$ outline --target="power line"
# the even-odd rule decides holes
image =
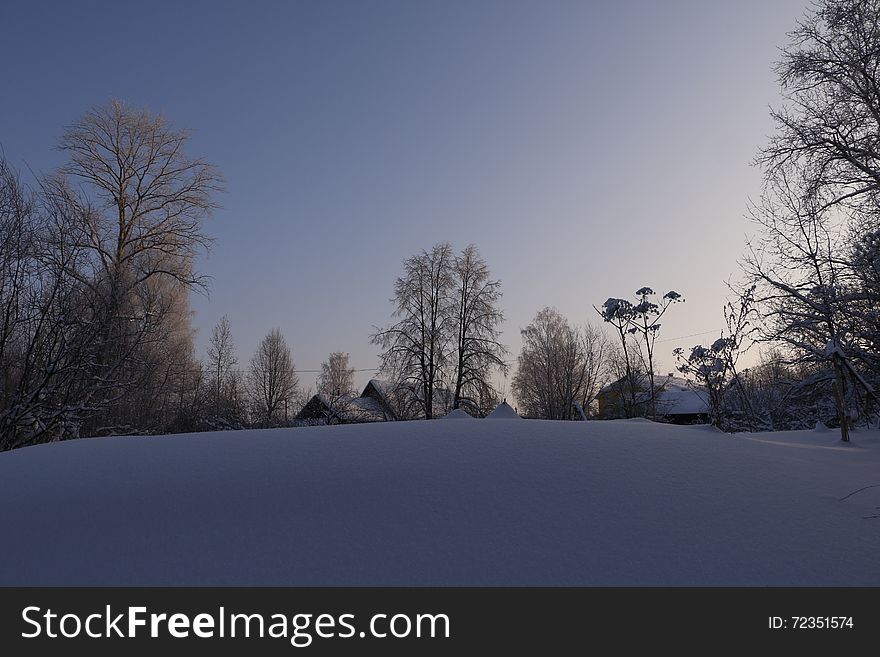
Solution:
[[[323,369],[300,369],[294,366],[293,370],[297,373],[322,373]],[[374,367],[370,368],[355,369],[347,368],[346,371],[353,372],[374,372],[378,371],[378,368]],[[229,369],[224,372],[233,372],[243,374],[247,373],[250,370],[238,369]],[[193,369],[189,370],[176,370],[179,371],[185,371],[198,372],[198,369]]]
[[[705,331],[671,338],[666,338],[661,340],[657,340],[657,342],[666,342],[678,340],[686,338],[709,334],[718,332],[722,329],[714,329]]]

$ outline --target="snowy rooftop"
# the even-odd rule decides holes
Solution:
[[[835,432],[815,431],[729,436],[704,427],[662,425],[646,421],[532,422],[457,422],[423,421],[146,437],[85,439],[0,453],[0,522],[6,538],[0,569],[0,585],[845,585],[880,585],[877,563],[878,528],[880,445],[877,432],[855,432],[852,446],[841,445]]]
[[[694,385],[686,379],[671,375],[655,375],[655,386],[658,390],[657,397],[657,412],[668,415],[680,415],[703,414],[708,413],[707,394],[699,387]],[[636,396],[638,403],[642,404],[650,402],[650,387],[646,376],[639,380],[644,390]],[[617,381],[605,386],[600,390],[600,395],[617,390],[621,382]]]
[[[658,413],[669,415],[679,415],[702,414],[708,413],[707,397],[705,392],[692,386],[687,380],[676,377],[663,377],[663,388],[658,397]]]
[[[486,419],[521,419],[519,415],[515,411],[506,401],[502,401],[491,413],[489,413]]]

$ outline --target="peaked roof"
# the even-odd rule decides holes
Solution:
[[[506,401],[502,401],[487,417],[486,419],[521,419],[519,415],[514,410]]]
[[[312,413],[336,418],[344,422],[365,422],[382,421],[386,419],[386,415],[381,405],[374,399],[366,397],[354,397],[350,396],[330,397],[322,393],[318,393],[311,398],[296,417],[303,417]]]

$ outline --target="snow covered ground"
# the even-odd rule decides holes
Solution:
[[[197,434],[163,437],[89,439],[33,447],[0,454],[0,525],[4,533],[1,585],[880,585],[880,433],[856,432],[851,447],[841,444],[835,432],[820,431],[728,436],[705,427],[660,426],[647,421],[567,422],[479,420],[460,422],[431,421]]]

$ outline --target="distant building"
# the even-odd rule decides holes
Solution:
[[[373,399],[366,397],[341,396],[333,397],[323,394],[316,394],[310,399],[296,416],[295,420],[311,420],[318,421],[323,424],[343,424],[385,421],[389,418],[384,408]]]
[[[685,379],[669,374],[655,376],[656,415],[659,420],[679,424],[700,424],[708,422],[709,412],[706,392]],[[635,404],[630,398],[629,384],[622,378],[607,385],[600,390],[597,396],[598,406],[598,417],[602,419],[617,419],[627,417],[645,417],[650,415],[650,386],[648,377],[642,374],[637,380],[635,388]]]
[[[425,418],[424,409],[414,386],[375,379],[370,379],[359,397],[348,396],[332,397],[322,394],[316,394],[306,404],[294,419],[304,421],[312,421],[324,424],[340,424],[418,419]],[[451,408],[452,394],[449,390],[434,390],[434,401],[433,408],[435,417],[443,417]]]

